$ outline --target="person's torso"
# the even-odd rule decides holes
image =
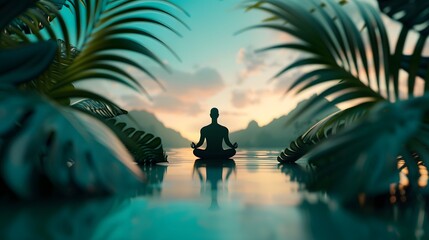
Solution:
[[[223,150],[222,145],[226,132],[226,128],[218,124],[213,124],[206,126],[203,130],[206,138],[207,144],[206,150],[210,151],[214,151]]]

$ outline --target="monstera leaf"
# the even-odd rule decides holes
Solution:
[[[38,95],[26,92],[8,91],[2,91],[0,95],[0,117],[2,124],[0,128],[1,175],[2,180],[13,193],[22,198],[30,198],[55,193],[69,195],[86,193],[90,194],[118,192],[139,186],[143,177],[142,173],[133,162],[127,150],[109,129],[96,119],[74,110],[62,108],[50,103]]]
[[[138,130],[132,127],[127,127],[127,123],[119,122],[114,119],[110,119],[106,122],[116,134],[123,143],[134,157],[135,161],[139,164],[153,164],[163,162],[167,162],[167,157],[162,147],[162,143],[160,138],[153,135],[154,134],[147,133],[141,130]]]
[[[46,70],[51,63],[55,55],[57,48],[57,44],[53,41],[45,41],[47,42],[42,42],[30,44],[23,44],[10,49],[0,49],[0,85],[6,85],[15,86],[19,84],[27,82],[36,78],[43,72]]]

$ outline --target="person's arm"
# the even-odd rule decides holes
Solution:
[[[200,135],[200,139],[198,143],[196,145],[193,141],[191,144],[191,147],[196,149],[197,148],[201,147],[202,146],[204,142],[205,136],[202,129],[201,128]]]
[[[224,139],[227,146],[229,146],[229,147],[234,149],[238,147],[238,144],[236,143],[232,144],[229,139],[229,132],[227,128],[226,127]]]

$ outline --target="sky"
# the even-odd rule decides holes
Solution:
[[[270,80],[276,73],[293,61],[299,58],[299,53],[286,50],[256,53],[255,50],[291,40],[289,36],[268,29],[255,29],[236,35],[237,32],[247,27],[260,23],[269,16],[256,10],[246,12],[242,6],[243,0],[173,0],[171,1],[187,11],[189,15],[176,11],[177,15],[188,25],[190,30],[169,17],[163,16],[155,16],[181,33],[181,37],[161,27],[148,24],[143,28],[151,31],[173,49],[181,59],[179,60],[161,44],[144,38],[138,40],[156,53],[169,68],[170,73],[152,61],[141,57],[137,60],[152,72],[164,86],[164,90],[146,75],[131,67],[125,69],[138,79],[147,90],[150,96],[128,90],[116,84],[100,85],[98,90],[109,94],[122,107],[128,110],[146,110],[152,113],[168,127],[178,130],[185,137],[193,141],[198,141],[200,128],[210,123],[209,111],[213,107],[217,107],[220,112],[219,123],[229,128],[230,132],[246,128],[250,121],[256,120],[260,126],[265,125],[274,119],[286,114],[295,107],[298,102],[311,96],[315,91],[306,92],[297,96],[285,94],[286,86],[300,74],[299,70],[291,71],[274,80]]]
[[[169,73],[150,60],[142,58],[142,65],[147,66],[163,85],[165,90],[151,80],[143,73],[130,67],[126,70],[142,82],[143,86],[148,90],[151,100],[147,96],[133,92],[119,86],[108,86],[108,91],[114,92],[114,98],[124,109],[135,110],[143,109],[151,112],[168,127],[180,131],[183,136],[194,141],[198,140],[200,128],[210,123],[209,111],[213,107],[217,107],[220,112],[219,123],[229,128],[230,132],[246,128],[250,120],[255,120],[261,125],[265,125],[275,118],[281,116],[294,108],[298,100],[284,95],[287,75],[280,79],[273,81],[269,81],[286,63],[296,58],[297,53],[273,52],[261,53],[257,54],[254,50],[284,41],[287,37],[273,31],[262,29],[251,30],[237,35],[238,31],[250,26],[256,25],[269,16],[260,12],[254,11],[246,12],[241,5],[242,1],[234,0],[176,0],[172,1],[187,11],[189,16],[182,13],[177,13],[189,27],[190,30],[167,17],[160,18],[181,33],[182,37],[177,36],[169,31],[159,27],[149,26],[145,28],[152,31],[175,51],[182,61],[177,60],[164,46],[142,37],[141,41],[158,55],[171,70]]]

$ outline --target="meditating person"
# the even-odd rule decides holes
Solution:
[[[218,124],[217,120],[219,116],[219,112],[217,108],[212,108],[210,112],[210,116],[212,120],[212,123],[202,128],[200,132],[200,141],[196,144],[192,141],[191,146],[194,150],[194,155],[202,159],[215,159],[213,158],[222,159],[226,159],[230,158],[236,154],[235,148],[239,147],[237,143],[232,144],[228,138],[229,132],[227,128],[219,124]],[[207,146],[205,150],[198,148],[202,146],[205,139],[207,142]],[[232,148],[224,150],[222,146],[223,141],[225,141],[226,145]]]

